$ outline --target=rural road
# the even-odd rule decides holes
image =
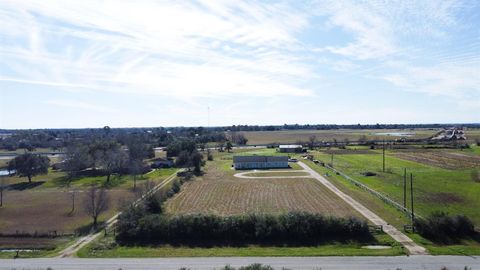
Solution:
[[[374,224],[382,226],[384,232],[390,235],[393,239],[401,244],[408,250],[411,255],[423,255],[428,254],[427,250],[417,244],[411,239],[393,226],[389,224],[384,220],[351,197],[347,195],[341,191],[329,181],[318,173],[302,162],[299,161],[298,164],[306,171],[310,172],[311,175],[329,189],[336,194],[352,207],[364,216]]]
[[[480,270],[480,257],[456,256],[423,256],[373,257],[240,257],[176,258],[147,258],[143,259],[135,258],[82,259],[76,258],[50,258],[28,259],[0,259],[0,270],[25,269],[45,269],[49,268],[53,270],[82,270],[86,269],[107,270],[177,270],[182,267],[194,270],[206,270],[219,269],[227,264],[237,268],[254,263],[259,263],[271,266],[278,270],[284,268],[299,270],[313,270],[317,269],[328,270],[348,269],[353,270],[384,270],[405,269],[439,270],[445,267],[450,270],[462,270],[466,266],[472,270]]]

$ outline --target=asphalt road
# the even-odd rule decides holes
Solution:
[[[0,270],[27,269],[46,269],[49,267],[54,270],[83,270],[87,269],[110,270],[155,270],[159,269],[166,270],[176,270],[182,267],[188,268],[192,270],[205,270],[218,269],[228,264],[234,267],[244,266],[254,263],[259,263],[269,265],[277,269],[284,267],[289,269],[328,270],[332,269],[371,270],[380,270],[395,269],[409,270],[416,269],[439,270],[445,267],[449,270],[459,269],[463,270],[466,265],[471,270],[480,269],[480,257],[456,256],[439,256],[417,255],[419,256],[379,257],[229,257],[189,258],[158,258],[144,259],[132,258],[90,259],[68,258],[53,258],[5,260],[0,260]]]

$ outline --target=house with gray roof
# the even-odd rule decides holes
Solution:
[[[289,168],[288,161],[288,156],[234,156],[233,159],[234,168],[238,170],[239,169],[261,169],[282,168]]]

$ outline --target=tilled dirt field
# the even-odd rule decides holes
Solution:
[[[404,159],[446,169],[457,169],[480,168],[480,156],[477,156],[449,151],[432,151],[424,150],[422,151],[406,151],[396,152],[394,156]]]
[[[47,189],[39,191],[12,191],[4,192],[4,205],[0,210],[0,233],[5,234],[25,233],[32,234],[43,234],[55,231],[60,234],[63,233],[73,233],[78,227],[88,225],[91,221],[91,219],[84,210],[84,192],[80,192],[76,194],[75,205],[75,210],[71,215],[71,195],[67,192],[51,189]],[[125,190],[108,190],[110,209],[106,214],[100,217],[109,216],[120,208],[122,204],[132,200],[134,195],[133,193]]]
[[[361,216],[338,197],[315,180],[306,178],[290,179],[243,179],[237,178],[210,165],[208,172],[204,176],[184,185],[181,192],[167,202],[167,212],[173,214],[183,214],[206,213],[221,215],[235,215],[253,213],[277,213],[289,211],[304,211],[339,216]]]

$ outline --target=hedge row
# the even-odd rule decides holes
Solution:
[[[478,237],[477,233],[475,232],[473,222],[467,217],[462,215],[450,216],[443,212],[438,212],[432,214],[429,218],[416,221],[415,227],[422,236],[435,242],[446,243],[453,243],[457,242],[461,239],[472,238]]]
[[[278,215],[253,215],[222,217],[211,215],[192,215],[170,216],[155,214],[149,214],[139,208],[132,208],[120,216],[117,226],[118,232],[117,240],[123,243],[187,243],[191,244],[200,243],[257,243],[314,244],[328,241],[359,240],[370,240],[372,236],[366,223],[355,218],[347,218],[327,217],[317,214],[301,212],[295,212]]]

